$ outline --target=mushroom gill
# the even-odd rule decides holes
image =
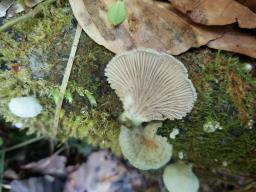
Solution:
[[[117,55],[110,61],[105,70],[105,74],[111,87],[113,88],[123,103],[124,111],[122,117],[131,121],[137,126],[144,122],[148,122],[153,120],[176,119],[180,119],[190,112],[197,97],[195,89],[192,83],[188,78],[187,70],[181,62],[170,55],[149,49],[140,48]]]

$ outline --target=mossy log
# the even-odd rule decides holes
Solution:
[[[185,160],[193,162],[199,173],[206,179],[211,175],[221,173],[239,175],[256,175],[256,130],[254,122],[256,121],[256,82],[255,71],[249,72],[244,68],[245,62],[253,62],[248,58],[244,58],[230,53],[213,51],[206,48],[195,49],[176,57],[185,63],[198,94],[198,99],[192,112],[184,120],[170,121],[165,121],[163,127],[158,130],[159,134],[167,137],[174,147],[174,159],[177,159],[181,151]],[[51,135],[51,130],[57,93],[68,58],[75,30],[75,22],[70,7],[58,7],[54,5],[44,10],[43,14],[16,25],[7,31],[0,33],[0,107],[5,120],[14,123],[23,122],[28,134]],[[108,84],[104,75],[105,66],[114,54],[93,42],[84,32],[81,37],[67,90],[69,94],[64,102],[57,138],[64,142],[70,137],[77,137],[83,139],[88,139],[89,143],[113,150],[117,154],[121,155],[118,140],[120,128],[118,118],[122,111],[122,104]],[[44,107],[44,112],[36,118],[25,120],[16,117],[8,111],[8,103],[11,98],[24,95],[36,95]],[[204,132],[204,125],[212,122],[218,122],[222,128],[212,133]],[[86,90],[92,93],[97,102],[97,107],[92,107],[87,96],[83,94]],[[174,127],[178,128],[181,132],[175,139],[168,138]]]

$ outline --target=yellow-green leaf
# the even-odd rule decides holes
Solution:
[[[114,4],[113,4],[111,8],[108,11],[108,18],[112,25],[116,26],[122,23],[126,18],[128,13],[127,12],[127,8],[125,2],[123,0],[119,0]]]

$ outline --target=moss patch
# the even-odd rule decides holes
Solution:
[[[256,173],[255,152],[256,140],[255,136],[256,132],[255,128],[249,129],[248,124],[252,119],[255,123],[255,115],[256,81],[254,76],[243,69],[243,61],[237,56],[203,48],[197,50],[193,50],[178,57],[187,67],[198,94],[198,100],[191,114],[179,121],[166,121],[158,133],[168,137],[173,127],[179,127],[180,133],[176,139],[169,141],[174,145],[175,155],[182,151],[185,155],[185,159],[203,167],[210,167],[220,170],[227,170],[239,173]],[[73,16],[69,7],[51,6],[40,15],[16,26],[7,32],[0,34],[0,103],[5,119],[13,123],[22,121],[28,129],[28,133],[35,133],[39,135],[51,135],[51,127],[54,113],[56,96],[68,58],[74,34]],[[120,154],[120,150],[118,142],[119,128],[118,117],[122,111],[121,103],[114,92],[107,83],[104,74],[105,66],[113,56],[113,54],[95,43],[83,33],[81,37],[72,72],[62,113],[58,136],[59,141],[65,142],[69,137],[88,138],[89,143],[108,148]],[[24,95],[36,95],[44,107],[44,112],[36,118],[26,120],[15,117],[8,110],[7,105],[11,98]],[[213,133],[207,133],[203,131],[204,124],[210,121],[217,121],[224,128]],[[88,91],[97,102],[97,106],[92,106],[88,95],[82,95],[80,91],[84,92]],[[42,63],[38,66],[32,64],[31,56],[35,56],[36,63]],[[227,162],[227,166],[223,166],[223,162]]]
[[[178,121],[166,121],[164,125],[159,131],[159,133],[168,137],[172,129],[176,127],[180,129],[180,133],[175,140],[169,140],[174,146],[176,156],[178,156],[178,152],[182,151],[185,155],[185,159],[193,162],[197,165],[222,170],[231,170],[238,173],[256,173],[255,152],[256,140],[255,136],[256,132],[255,128],[250,128],[248,125],[251,120],[255,122],[255,112],[256,80],[251,73],[246,72],[243,63],[238,57],[231,54],[204,49],[199,51],[199,50],[184,54],[179,57],[186,65],[189,70],[189,72],[198,94],[198,99],[191,114],[182,120]],[[204,132],[203,127],[208,121],[217,121],[223,129],[210,133]]]
[[[40,15],[23,23],[17,25],[7,32],[0,34],[0,62],[1,66],[0,77],[0,104],[6,121],[14,123],[23,123],[27,130],[28,134],[46,135],[51,137],[51,134],[56,99],[58,99],[58,88],[61,82],[64,69],[65,69],[73,39],[75,26],[72,21],[73,18],[71,10],[68,6],[62,7],[51,6]],[[102,47],[97,45],[83,33],[81,37],[79,46],[73,68],[65,99],[57,138],[63,142],[72,137],[81,139],[88,137],[89,143],[112,149],[120,155],[120,150],[118,142],[119,126],[116,120],[120,112],[121,108],[117,98],[105,81],[104,72],[105,66],[112,57],[114,55]],[[8,103],[12,98],[25,95],[36,95],[40,101],[44,108],[43,113],[35,118],[25,120],[15,116],[8,111]],[[97,107],[92,107],[92,99],[98,103]]]

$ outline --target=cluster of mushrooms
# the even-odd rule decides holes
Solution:
[[[105,74],[110,85],[119,97],[123,104],[124,112],[120,117],[122,124],[119,139],[119,143],[123,154],[134,167],[143,170],[159,169],[168,163],[171,159],[173,146],[166,140],[168,139],[157,134],[157,129],[162,126],[162,121],[166,119],[174,120],[175,119],[181,119],[192,110],[194,104],[197,98],[197,95],[194,87],[188,76],[187,70],[182,63],[170,55],[150,49],[141,48],[116,55],[109,63],[105,70]],[[180,161],[165,167],[163,176],[163,180],[167,189],[171,192],[197,192],[199,187],[199,181],[192,171],[192,166]]]

